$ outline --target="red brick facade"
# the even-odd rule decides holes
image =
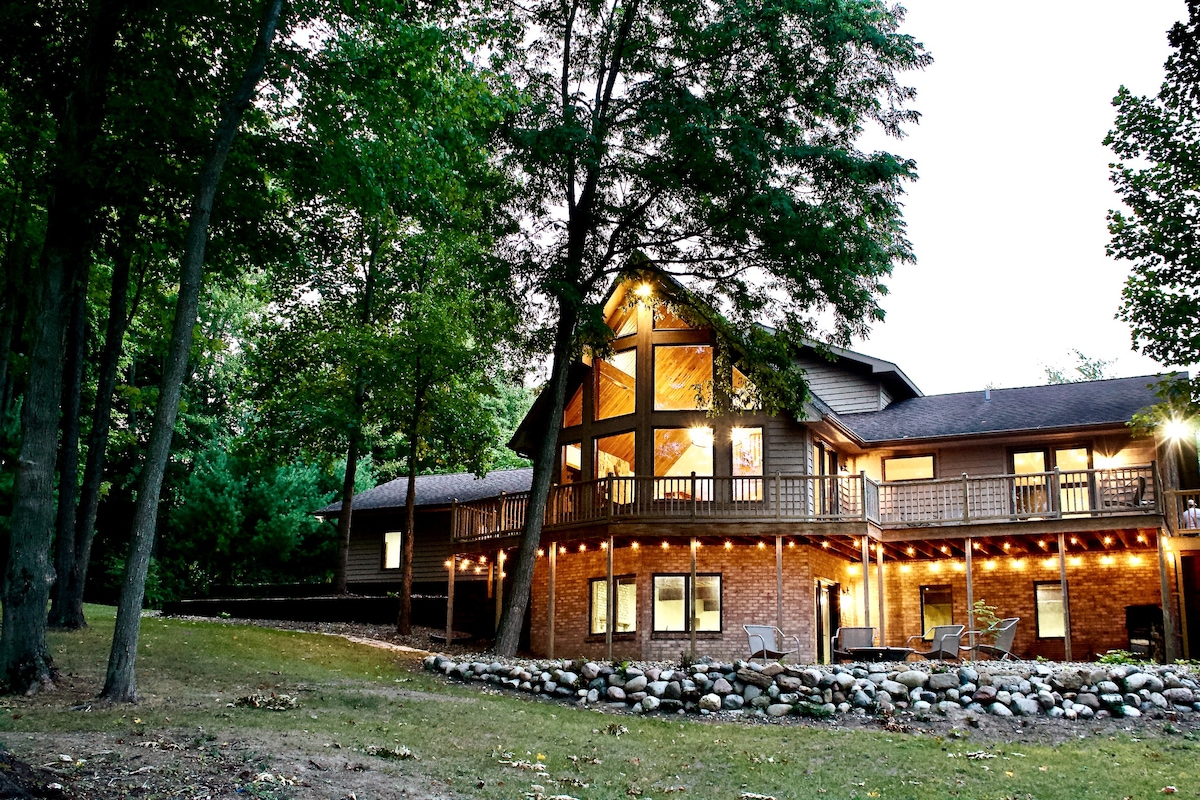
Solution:
[[[1077,660],[1090,659],[1111,649],[1126,647],[1125,606],[1161,604],[1158,557],[1152,534],[1145,549],[1070,555],[1066,574],[1071,608],[1072,657]],[[722,632],[697,634],[697,654],[721,658],[744,658],[749,650],[743,624],[778,624],[774,542],[765,541],[763,547],[738,542],[730,548],[708,544],[698,550],[697,573],[722,575]],[[816,582],[820,579],[841,585],[842,625],[862,624],[862,564],[848,561],[810,545],[789,545],[783,549],[783,631],[800,637],[801,649],[792,660],[812,663],[816,658]],[[665,551],[658,543],[618,546],[614,553],[614,576],[636,576],[636,633],[614,635],[613,657],[674,661],[690,648],[689,634],[653,632],[653,575],[690,572],[688,540],[675,537]],[[1024,657],[1064,658],[1062,638],[1038,639],[1034,582],[1059,581],[1057,558],[1052,555],[973,560],[973,596],[995,606],[998,617],[1020,616],[1014,651]],[[961,562],[943,561],[918,561],[905,565],[885,563],[884,599],[886,644],[903,645],[908,636],[921,632],[921,586],[951,585],[954,623],[967,624],[966,574]],[[595,547],[580,553],[577,545],[557,557],[555,656],[601,658],[607,654],[604,635],[589,635],[589,580],[606,577],[606,552]],[[538,655],[547,653],[548,558],[541,557],[535,571],[531,609],[531,647]],[[878,582],[872,565],[870,589],[873,625],[878,628]],[[1179,604],[1172,590],[1171,610]],[[1173,583],[1173,574],[1168,566],[1168,581]]]

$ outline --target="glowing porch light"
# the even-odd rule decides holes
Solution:
[[[1075,535],[1070,538],[1070,542],[1073,546],[1078,544],[1078,539]]]
[[[632,541],[630,547],[634,550],[638,550],[640,546],[638,542],[636,541]]]
[[[997,567],[997,562],[993,559],[984,562],[985,569],[989,571],[994,571]]]
[[[907,555],[911,557],[915,555],[915,548],[911,546],[909,546],[906,550]]]
[[[1075,567],[1081,566],[1083,562],[1082,558],[1079,556],[1072,556],[1068,561],[1069,565]]]
[[[1101,557],[1099,561],[1102,566],[1111,566],[1114,562],[1114,557],[1105,555]]]
[[[1004,542],[1002,546],[1005,551],[1008,551],[1011,547],[1011,543],[1009,542]]]
[[[605,541],[600,543],[600,549],[603,550],[607,550],[608,548],[608,543]]]
[[[449,560],[446,560],[443,565],[444,567],[449,568],[451,567],[451,563],[453,563]]]
[[[648,282],[641,282],[635,287],[634,292],[635,296],[642,299],[650,297],[653,293],[653,288]]]
[[[1136,538],[1139,543],[1146,543],[1147,540],[1145,534],[1139,532]]]
[[[945,554],[949,554],[949,548],[944,545],[939,548],[941,553]]]
[[[1103,545],[1107,546],[1111,545],[1113,541],[1113,537],[1109,536],[1105,536],[1103,539]]]
[[[792,548],[795,546],[795,542],[793,541],[789,541],[788,543],[788,547],[791,548]]]
[[[587,546],[586,548],[586,544],[580,544],[579,547],[579,552],[586,552]]]
[[[911,572],[911,565],[907,564],[900,565],[900,572],[906,574]]]
[[[537,551],[537,557],[543,557],[545,554],[545,550],[541,548],[540,547]]]
[[[978,542],[974,542],[973,541],[972,546],[974,550],[980,550],[982,549],[982,545]]]
[[[559,550],[559,554],[564,556],[567,552],[567,550],[566,546],[560,546]]]
[[[828,549],[830,545],[828,541],[822,541],[821,545],[823,548]]]
[[[661,549],[666,550],[670,549],[669,548],[669,544],[668,542],[664,540],[661,544]]]
[[[757,544],[758,549],[765,549],[765,543],[761,541],[760,540]]]
[[[460,566],[460,571],[464,571],[464,572],[468,569],[470,564],[470,560],[464,560]]]
[[[1013,568],[1017,570],[1023,570],[1025,566],[1025,563],[1023,559],[1017,559],[1013,561]]]
[[[478,560],[481,565],[487,563],[487,557],[484,555],[480,555],[482,556],[479,556]]]
[[[1038,539],[1037,544],[1039,548],[1044,549],[1046,548],[1046,542],[1043,540],[1039,540]]]
[[[478,575],[482,573],[482,567],[478,566],[476,566],[474,570],[474,573]]]
[[[728,540],[724,542],[724,548],[727,550],[731,550],[733,545],[732,546],[732,542]]]

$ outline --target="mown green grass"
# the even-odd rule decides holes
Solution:
[[[524,798],[536,783],[546,794],[589,798],[665,797],[736,798],[745,793],[785,797],[867,798],[1151,798],[1172,784],[1185,796],[1200,796],[1200,745],[1193,737],[1150,726],[1135,736],[1080,723],[1070,730],[1084,735],[1057,745],[979,741],[971,729],[946,737],[794,725],[714,723],[676,717],[620,717],[452,684],[419,669],[419,662],[329,636],[171,619],[144,619],[138,665],[142,704],[71,710],[99,688],[113,625],[112,608],[88,607],[89,629],[75,633],[52,632],[49,642],[67,688],[38,698],[8,700],[0,721],[0,733],[95,731],[130,736],[247,738],[287,734],[289,743],[326,755],[336,752],[374,764],[366,748],[408,746],[416,757],[389,765],[463,797]],[[226,706],[241,695],[271,691],[300,695],[302,708],[280,712]],[[543,765],[545,774],[499,764],[501,760]],[[972,760],[967,753],[989,751],[995,758]]]

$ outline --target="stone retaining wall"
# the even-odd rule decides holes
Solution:
[[[440,654],[424,658],[425,668],[458,680],[484,682],[516,691],[640,713],[726,713],[779,717],[795,714],[822,718],[842,714],[886,714],[902,708],[919,715],[976,712],[1004,717],[1040,715],[1067,720],[1149,716],[1159,718],[1200,713],[1200,681],[1187,667],[1167,665],[1056,664],[1039,662],[985,662],[956,665],[939,662],[802,666],[773,663],[700,663],[687,667],[659,664],[624,664],[555,660],[496,660],[452,659]]]

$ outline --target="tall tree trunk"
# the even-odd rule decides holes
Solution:
[[[92,150],[104,120],[108,77],[123,13],[123,0],[100,0],[89,9],[88,29],[77,80],[67,99],[53,155],[46,232],[40,267],[40,283],[27,388],[22,412],[23,438],[15,482],[10,544],[3,594],[3,626],[0,632],[0,684],[9,692],[31,692],[52,683],[55,669],[46,645],[46,607],[54,576],[50,558],[54,519],[54,473],[63,362],[63,337],[71,292],[79,266],[87,253],[91,220],[97,201],[91,183]]]
[[[234,94],[224,106],[210,152],[205,161],[192,207],[181,262],[179,292],[166,364],[135,507],[131,535],[106,678],[101,697],[110,701],[133,702],[137,700],[135,666],[145,582],[156,530],[158,506],[197,317],[208,225],[222,170],[242,119],[262,78],[282,7],[282,0],[269,0],[249,63]]]
[[[529,601],[537,555],[556,460],[557,436],[561,424],[565,402],[567,375],[574,356],[575,331],[578,319],[577,305],[565,300],[560,300],[559,318],[556,329],[550,380],[546,390],[553,399],[549,419],[534,458],[532,482],[524,528],[511,590],[507,597],[494,647],[496,654],[510,657],[515,655]]]
[[[91,264],[85,261],[76,284],[70,315],[63,377],[61,435],[59,446],[59,488],[55,538],[56,548],[55,568],[57,577],[54,587],[48,624],[57,627],[67,626],[66,606],[70,576],[76,560],[76,507],[78,495],[78,478],[80,431],[80,401],[88,332],[87,315],[87,298]]]
[[[409,457],[405,507],[405,519],[401,558],[402,570],[400,597],[400,604],[397,628],[399,635],[407,635],[411,634],[412,618],[412,590],[413,576],[412,561],[414,548],[415,526],[415,480],[417,475],[420,432],[424,413],[425,393],[421,371],[421,361],[418,355],[414,379],[418,387],[415,397],[411,417],[412,423],[409,433]]]
[[[355,424],[350,431],[338,523],[338,554],[336,563],[333,589],[335,594],[341,595],[347,593],[348,576],[348,562],[355,481],[361,436],[360,436],[363,402],[361,389],[355,387],[355,405],[359,422]]]
[[[61,616],[56,623],[69,630],[87,626],[83,610],[83,597],[94,534],[111,420],[115,388],[124,336],[131,320],[128,310],[128,293],[133,251],[132,232],[126,231],[115,258],[104,343],[100,360],[98,382],[77,513],[75,536],[75,559],[68,574],[59,573],[59,581],[67,580]]]
[[[361,365],[356,371],[352,392],[352,407],[346,465],[338,521],[338,552],[334,578],[334,592],[339,595],[347,593],[349,548],[352,526],[353,499],[358,459],[363,441],[362,433],[364,421],[367,390],[365,369]],[[378,262],[383,246],[383,240],[375,234],[371,239],[369,259],[366,265],[364,291],[360,303],[360,323],[366,328],[372,324],[374,295]]]

